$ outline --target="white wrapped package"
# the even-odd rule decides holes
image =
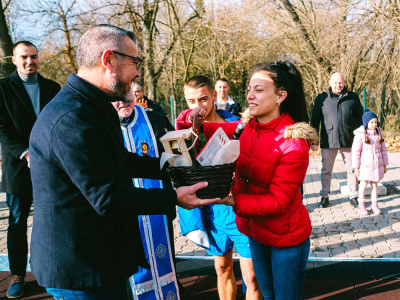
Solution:
[[[211,165],[219,165],[233,163],[238,157],[240,153],[240,141],[236,140],[231,140],[226,144],[217,152],[212,161]]]

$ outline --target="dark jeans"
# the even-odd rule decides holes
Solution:
[[[116,285],[104,287],[99,287],[82,289],[78,290],[63,289],[53,288],[46,288],[46,291],[51,295],[57,300],[119,300],[129,300],[128,293],[128,289],[127,280],[121,283]]]
[[[255,273],[263,295],[264,299],[287,300],[300,300],[304,281],[307,262],[310,248],[310,242],[309,238],[304,242],[296,246],[285,248],[277,248],[260,243],[253,239],[249,238],[251,251]]]
[[[8,256],[10,269],[12,274],[22,276],[26,275],[28,249],[27,238],[27,221],[32,203],[32,195],[16,195],[6,193],[6,201],[9,208],[9,224],[7,234],[7,242]]]

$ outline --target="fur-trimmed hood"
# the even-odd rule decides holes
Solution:
[[[305,140],[310,143],[314,143],[317,144],[318,142],[318,136],[317,132],[312,126],[305,122],[299,122],[294,124],[287,127],[286,128],[284,132],[284,138],[287,139],[301,139]],[[249,109],[247,108],[242,114],[241,122],[245,124],[249,123],[252,118],[253,120],[253,118],[249,113]]]
[[[354,135],[358,134],[356,133],[360,134],[364,134],[365,129],[364,128],[362,125],[353,131]]]
[[[285,128],[284,137],[286,139],[303,139],[311,143],[318,143],[318,135],[316,131],[312,126],[307,123],[303,122],[299,122]]]

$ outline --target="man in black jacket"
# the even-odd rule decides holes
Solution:
[[[311,124],[320,134],[320,143],[322,160],[321,181],[322,186],[321,195],[321,200],[318,206],[323,208],[329,206],[329,197],[333,166],[339,149],[346,166],[348,186],[350,191],[350,202],[354,207],[358,207],[358,195],[357,191],[358,187],[357,179],[352,168],[351,157],[351,149],[354,137],[353,131],[357,128],[362,125],[362,107],[358,96],[356,93],[346,90],[344,76],[339,73],[333,73],[330,79],[330,87],[328,91],[318,95],[314,103],[311,120]],[[319,145],[312,145],[312,150],[317,151]]]
[[[60,85],[52,80],[46,79],[38,73],[39,58],[37,49],[30,41],[20,41],[14,45],[12,62],[16,65],[17,70],[9,76],[0,80],[0,141],[2,149],[2,191],[6,193],[6,199],[9,210],[9,224],[7,234],[7,245],[9,262],[12,278],[10,286],[6,295],[11,298],[21,297],[24,292],[24,279],[26,272],[28,248],[27,241],[27,220],[32,203],[32,186],[29,165],[30,160],[29,143],[29,137],[33,126],[41,110],[60,90]]]
[[[141,61],[139,57],[134,33],[109,25],[99,25],[90,29],[82,36],[77,51],[78,73],[70,75],[65,86],[43,111],[33,128],[30,141],[33,191],[35,211],[31,243],[31,266],[38,283],[57,299],[78,299],[114,300],[127,299],[127,279],[141,267],[148,268],[139,232],[137,215],[168,214],[175,210],[176,204],[190,209],[218,201],[218,199],[202,200],[196,197],[195,191],[207,185],[203,182],[187,187],[159,189],[155,188],[146,189],[133,187],[132,178],[164,179],[159,159],[128,152],[124,146],[119,117],[111,102],[125,100],[133,80],[141,75],[138,70]]]
[[[228,80],[224,78],[218,78],[215,84],[215,90],[217,93],[217,99],[215,103],[215,108],[218,109],[222,109],[227,111],[236,116],[240,117],[240,113],[242,112],[242,109],[239,102],[234,101],[228,94],[229,90],[229,87]]]

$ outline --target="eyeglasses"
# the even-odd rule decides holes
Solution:
[[[136,69],[139,69],[143,61],[143,60],[138,57],[134,57],[120,52],[114,51],[112,49],[112,52],[118,55],[124,56],[132,59],[135,61],[136,61]]]

